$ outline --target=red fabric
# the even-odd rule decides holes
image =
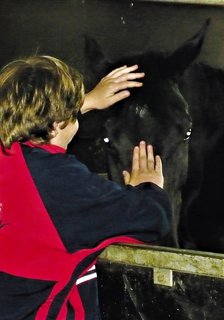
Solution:
[[[38,311],[35,320],[45,320],[55,296],[65,287],[76,267],[82,260],[90,254],[98,251],[115,242],[134,243],[140,243],[140,241],[124,236],[117,237],[105,240],[95,248],[81,250],[72,254],[68,253],[61,240],[57,231],[54,226],[42,201],[26,165],[19,143],[14,143],[10,149],[6,153],[0,147],[0,211],[2,218],[0,232],[0,271],[17,276],[28,278],[52,281],[56,282],[50,295]],[[66,303],[68,299],[74,308],[77,320],[85,320],[85,313],[77,288],[74,283],[74,286],[66,298],[60,312],[55,320],[65,320],[67,312]],[[47,144],[38,146],[52,153],[65,153],[66,150],[59,147]],[[37,147],[35,144],[27,143],[30,147]],[[82,275],[89,269],[90,265]]]
[[[36,144],[30,141],[26,142],[24,144],[33,148],[41,148],[53,154],[58,153],[66,153],[66,149],[63,148],[59,146],[50,144]]]

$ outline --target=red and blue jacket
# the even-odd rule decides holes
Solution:
[[[169,231],[171,212],[170,205],[166,192],[152,183],[141,184],[137,187],[122,187],[113,182],[106,180],[90,172],[86,166],[79,162],[75,156],[66,154],[64,149],[51,145],[35,145],[14,143],[10,150],[1,149],[0,154],[0,265],[0,320],[66,320],[70,319],[81,320],[99,320],[100,316],[97,299],[97,292],[96,273],[94,269],[97,257],[102,250],[109,245],[116,242],[127,243],[153,242],[163,237]]]

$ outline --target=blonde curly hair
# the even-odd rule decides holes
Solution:
[[[84,100],[84,93],[83,80],[81,74],[76,70],[70,67],[65,63],[55,57],[47,56],[33,56],[26,58],[13,61],[4,67],[0,72],[0,138],[1,144],[8,149],[14,141],[23,141],[32,140],[41,143],[48,142],[52,138],[53,122],[59,123],[63,122],[62,129],[70,122],[75,122],[77,118],[77,114]]]

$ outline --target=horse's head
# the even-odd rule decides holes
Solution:
[[[105,138],[110,141],[107,144],[109,177],[114,180],[122,184],[122,169],[130,170],[131,164],[131,158],[133,147],[138,144],[141,139],[153,145],[155,153],[160,155],[163,161],[165,181],[165,188],[169,194],[173,205],[174,212],[176,216],[173,220],[175,233],[177,229],[178,217],[181,200],[181,189],[186,180],[188,159],[188,142],[192,125],[187,102],[181,93],[178,86],[178,79],[199,54],[203,41],[208,22],[207,20],[203,27],[196,35],[185,42],[177,49],[173,52],[169,53],[149,52],[131,55],[124,57],[115,63],[111,63],[104,55],[98,43],[93,39],[87,39],[86,46],[86,54],[90,63],[88,68],[93,68],[94,73],[100,75],[100,77],[108,71],[118,66],[126,65],[138,64],[140,70],[145,72],[144,84],[142,88],[133,89],[130,97],[107,111],[105,125]]]

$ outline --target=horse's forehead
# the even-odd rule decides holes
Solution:
[[[180,89],[179,85],[175,80],[171,79],[166,79],[159,83],[156,90],[153,92],[151,97],[145,97],[148,101],[149,102],[153,97],[153,100],[159,108],[160,106],[161,100],[163,103],[163,107],[168,108],[169,110],[170,106],[174,105],[178,108],[182,109],[184,113],[185,112],[188,112],[188,103],[184,95]]]
[[[146,116],[147,115],[149,114],[149,105],[145,103],[141,104],[136,103],[134,110],[136,115],[141,119],[144,119]]]
[[[145,83],[143,88],[139,90],[138,96],[131,96],[127,104],[129,104],[130,108],[134,114],[138,116],[140,119],[143,118],[151,112],[155,107],[157,111],[163,108],[169,109],[173,105],[180,108],[184,110],[182,111],[187,111],[188,107],[188,103],[180,89],[178,83],[170,79],[166,79],[158,83]]]

